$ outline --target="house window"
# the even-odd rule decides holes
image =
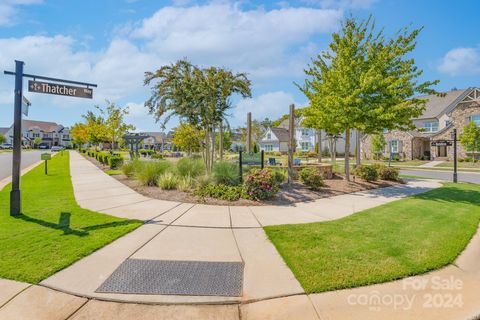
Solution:
[[[451,121],[449,120],[445,120],[445,126],[448,127],[451,123]]]
[[[267,135],[267,139],[270,140],[271,140],[271,133],[268,133]]]
[[[40,137],[40,134],[38,133],[34,133],[33,136],[34,138],[39,137]]]
[[[304,151],[308,151],[310,148],[310,143],[308,142],[301,142],[301,149]]]
[[[310,132],[309,133],[309,129],[302,129],[301,131],[301,135],[304,136],[309,136]]]
[[[268,151],[273,151],[273,145],[271,144],[266,144],[265,147],[265,151],[270,152]]]
[[[63,135],[63,139],[69,139],[69,135]]]
[[[471,117],[471,121],[475,123],[476,126],[480,126],[480,114],[476,114],[478,115],[472,115]]]
[[[391,153],[398,153],[398,144],[399,146],[398,140],[392,140],[390,143]]]
[[[433,121],[429,122],[424,122],[424,131],[427,132],[434,132],[438,131],[438,122],[436,121]]]

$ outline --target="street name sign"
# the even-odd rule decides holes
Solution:
[[[436,147],[445,146],[452,146],[453,144],[454,143],[450,140],[434,140],[431,142],[431,146],[438,146]]]
[[[74,86],[52,83],[40,81],[33,80],[29,80],[28,84],[28,88],[30,92],[42,93],[49,94],[65,96],[92,99],[93,95],[93,90],[89,88]]]

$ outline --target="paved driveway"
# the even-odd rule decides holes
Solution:
[[[12,170],[12,152],[5,153],[0,153],[0,180],[11,176]],[[22,151],[22,169],[27,167],[31,165],[40,160],[40,155],[42,151],[35,150],[31,151]]]
[[[428,170],[403,170],[402,168],[401,173],[403,175],[409,175],[436,179],[449,181],[453,181],[453,172],[440,171]],[[473,183],[480,184],[480,173],[468,172],[458,172],[458,182],[468,182]]]

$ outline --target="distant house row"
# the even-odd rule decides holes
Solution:
[[[266,152],[280,152],[284,153],[288,151],[289,131],[289,127],[288,118],[287,120],[282,121],[278,127],[271,127],[267,129],[263,138],[259,141],[260,149]],[[296,151],[305,152],[315,152],[318,141],[318,135],[316,130],[304,127],[301,124],[301,118],[297,119],[296,118],[294,138],[296,145]],[[332,152],[331,149],[335,149],[338,154],[344,153],[345,149],[345,134],[334,137],[329,136],[322,130],[320,135],[321,137],[322,152]],[[356,132],[352,132],[350,138],[351,138],[350,151],[353,154],[355,147]]]
[[[53,122],[38,121],[32,120],[22,120],[22,145],[27,146],[34,147],[34,142],[36,138],[40,138],[42,142],[38,144],[49,147],[56,146],[71,147],[72,145],[71,137],[69,128],[63,126]],[[5,136],[8,144],[13,144],[13,126],[6,128],[0,128],[0,134]]]

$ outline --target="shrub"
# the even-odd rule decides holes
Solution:
[[[362,179],[368,181],[374,181],[378,180],[378,172],[376,167],[374,166],[368,166],[359,165],[354,171],[355,175],[356,175]]]
[[[253,169],[250,174],[248,174],[245,180],[243,187],[244,193],[247,198],[254,200],[262,200],[267,199],[275,195],[279,191],[279,186],[272,173],[269,169]]]
[[[194,178],[204,173],[205,169],[203,161],[201,158],[183,158],[178,161],[176,168],[177,167],[178,172],[182,177],[186,177],[189,176]]]
[[[154,159],[163,159],[163,155],[160,153],[155,153],[151,155],[151,158]]]
[[[317,153],[313,151],[309,151],[308,153],[307,151],[307,157],[314,158],[318,156]]]
[[[174,174],[171,172],[166,172],[162,174],[159,176],[157,184],[162,190],[173,190],[177,188],[179,181],[178,177]]]
[[[398,181],[399,179],[399,168],[389,167],[384,165],[380,165],[375,169],[377,169],[378,175],[382,180]]]
[[[123,164],[121,168],[123,174],[130,178],[133,177],[137,169],[142,165],[140,161],[136,159],[133,160]]]
[[[195,180],[198,187],[202,187],[211,183],[212,183],[212,179],[211,176],[207,175],[199,175]]]
[[[236,164],[224,161],[221,161],[214,164],[213,169],[213,179],[217,184],[234,185],[238,185],[238,170]]]
[[[158,162],[146,162],[141,165],[137,169],[135,173],[137,178],[142,185],[149,186],[156,186],[158,182],[160,176],[166,172],[171,167],[171,163],[167,161],[160,161]]]
[[[177,189],[180,191],[186,192],[190,191],[193,187],[194,185],[194,181],[192,177],[190,176],[184,176],[186,177],[182,177],[179,179]]]
[[[231,201],[235,201],[241,198],[243,194],[242,186],[230,186],[222,184],[207,184],[197,189],[194,194],[200,197],[209,197],[218,199]]]
[[[142,155],[146,157],[146,156],[150,156],[154,154],[155,152],[154,150],[146,149],[139,149],[138,152]]]
[[[394,161],[399,161],[400,160],[400,156],[397,154],[393,154],[392,159]]]
[[[317,168],[312,167],[308,167],[303,169],[299,172],[299,177],[302,183],[304,183],[309,189],[317,191],[321,189],[320,188],[324,186],[324,182],[323,175]]]
[[[114,156],[109,156],[108,159],[108,164],[111,169],[116,169],[122,166],[124,160],[122,156],[116,155]]]
[[[281,168],[270,168],[270,170],[275,180],[279,185],[286,181],[288,177],[288,173],[287,169]]]

